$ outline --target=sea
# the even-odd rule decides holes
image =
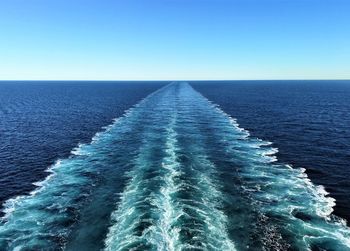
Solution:
[[[0,81],[0,250],[257,250],[350,250],[350,166],[350,81],[312,80],[276,81],[134,81]]]

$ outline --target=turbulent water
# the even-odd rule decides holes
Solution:
[[[343,220],[331,214],[334,201],[321,186],[316,186],[311,183],[303,169],[295,169],[279,163],[274,155],[276,151],[268,142],[250,137],[248,132],[238,126],[235,120],[184,82],[176,82],[168,85],[151,94],[94,137],[90,144],[80,145],[73,150],[69,158],[60,160],[48,170],[50,174],[44,181],[37,183],[38,188],[29,195],[8,200],[5,204],[6,213],[0,225],[0,250],[6,250],[161,250],[350,250],[350,231]]]

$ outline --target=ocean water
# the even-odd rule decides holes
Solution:
[[[277,161],[275,143],[249,134],[225,109],[224,100],[220,108],[212,94],[215,88],[197,83],[174,82],[166,85],[162,83],[132,85],[80,86],[63,85],[69,89],[56,97],[62,88],[58,85],[51,96],[46,93],[50,88],[43,92],[33,91],[33,102],[39,102],[40,113],[46,112],[50,115],[57,119],[66,118],[56,129],[61,129],[53,143],[67,136],[67,145],[69,153],[62,151],[59,156],[46,157],[57,161],[48,168],[46,173],[39,169],[35,172],[30,170],[29,165],[23,175],[19,164],[8,168],[1,156],[2,172],[8,176],[7,190],[16,189],[17,197],[7,198],[3,206],[5,214],[0,224],[0,250],[240,250],[350,250],[350,230],[343,219],[333,214],[334,199],[328,196],[324,187],[311,182],[303,168],[293,167],[285,161]],[[22,107],[2,105],[3,116],[24,108],[22,124],[33,110],[33,105],[14,98],[12,89],[2,96],[9,102],[23,102]],[[40,120],[33,119],[33,124],[27,124],[28,131],[43,129],[43,133],[37,135],[32,142],[45,148],[45,144],[39,142],[40,137],[48,140],[55,127],[48,122],[40,125]],[[102,125],[109,125],[88,140],[80,139],[71,127],[73,123],[69,118],[74,118],[79,125],[74,129],[88,137],[93,130]],[[35,175],[35,188],[28,194],[24,194],[29,188],[21,192],[19,183],[27,184],[33,181],[24,179]],[[32,165],[42,162],[39,155],[29,157]],[[7,150],[10,160],[22,155]],[[18,89],[24,99],[28,94],[19,85]],[[36,148],[25,148],[17,146],[32,153]],[[82,114],[90,118],[81,122]],[[56,101],[50,104],[53,97]]]

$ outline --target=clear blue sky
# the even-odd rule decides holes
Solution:
[[[350,0],[158,0],[0,0],[0,79],[101,79],[105,80],[144,79],[310,79],[350,79]]]

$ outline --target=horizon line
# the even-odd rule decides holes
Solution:
[[[350,81],[350,77],[349,79],[345,78],[326,79],[308,78],[303,79],[301,78],[297,78],[295,79],[143,79],[145,80],[139,79],[0,79],[0,82],[5,82],[24,81],[28,82],[33,81],[50,81],[55,82],[62,81],[81,82],[86,81],[97,82],[121,82],[125,81],[134,82],[153,82],[178,81]]]

